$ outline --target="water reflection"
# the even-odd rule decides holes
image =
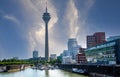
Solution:
[[[30,69],[27,69],[23,71],[16,72],[12,73],[0,73],[0,77],[86,77],[88,76],[84,76],[77,74],[71,73],[66,71],[60,70],[42,70],[44,71],[39,70],[35,70],[28,68]]]
[[[45,70],[45,73],[46,77],[49,77],[49,70]]]

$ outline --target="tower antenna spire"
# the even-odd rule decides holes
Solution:
[[[47,0],[46,1],[46,14],[47,12]]]

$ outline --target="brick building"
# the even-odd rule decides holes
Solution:
[[[80,53],[76,55],[76,59],[77,63],[82,64],[82,63],[86,63],[87,62],[86,57],[84,53]]]
[[[87,48],[100,44],[106,42],[105,39],[105,32],[97,32],[92,35],[88,35],[87,38]]]

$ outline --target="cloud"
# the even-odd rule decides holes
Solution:
[[[68,38],[77,38],[80,44],[83,45],[85,44],[86,30],[86,28],[88,28],[86,20],[88,15],[89,11],[93,5],[94,4],[94,0],[84,0],[86,1],[80,0],[61,0],[60,2],[56,2],[59,0],[48,0],[48,12],[50,13],[51,17],[51,19],[49,23],[49,48],[50,53],[60,54],[63,50],[64,49],[66,49],[67,43]],[[26,48],[28,48],[24,51],[28,51],[29,57],[33,56],[32,55],[32,52],[34,49],[39,51],[39,55],[42,56],[44,56],[45,48],[45,25],[43,19],[42,21],[42,16],[45,11],[45,0],[20,0],[18,1],[20,9],[19,8],[20,14],[17,14],[17,12],[13,15],[9,14],[4,13],[6,12],[0,11],[0,15],[6,19],[11,21],[15,23],[21,25],[18,27],[21,34],[20,36],[22,36],[26,44]],[[84,4],[80,10],[75,2],[75,1],[80,2],[84,1],[83,5]],[[18,15],[20,16],[15,17],[14,15]],[[60,5],[57,5],[58,4]],[[21,19],[18,19],[19,18]]]
[[[65,48],[67,41],[66,39],[71,38],[77,38],[80,44],[84,46],[85,46],[86,28],[86,24],[87,15],[89,11],[93,4],[94,0],[90,0],[85,1],[84,5],[82,10],[78,10],[77,6],[76,5],[74,0],[68,0],[67,6],[65,12],[64,12],[65,14],[60,16],[64,17],[63,18],[58,18],[59,16],[57,15],[60,15],[57,8],[54,6],[53,1],[54,0],[48,0],[48,12],[50,13],[51,17],[51,19],[49,23],[49,45],[50,53],[54,53],[58,54],[59,53]],[[30,52],[29,56],[32,55],[32,51],[35,49],[39,51],[40,55],[44,56],[45,40],[45,25],[43,19],[42,21],[42,16],[45,11],[45,1],[43,0],[21,0],[21,2],[24,12],[28,15],[24,16],[27,18],[26,23],[26,24],[22,26],[25,26],[26,34],[24,36],[26,37],[29,42],[29,46],[28,47]],[[57,20],[59,19],[59,21]],[[59,24],[57,23],[59,22]],[[66,40],[66,44],[65,42]],[[56,45],[57,43],[57,47]],[[62,9],[62,6],[61,7]]]
[[[67,5],[66,12],[65,17],[66,15],[65,19],[67,22],[70,30],[69,33],[70,31],[69,36],[70,38],[74,38],[78,35],[76,35],[79,29],[78,24],[79,26],[78,20],[79,16],[78,18],[78,9],[76,8],[74,0],[69,0],[69,1]]]
[[[29,42],[29,47],[28,45],[29,51],[31,51],[29,55],[31,55],[33,50],[35,49],[39,51],[40,55],[44,56],[44,51],[45,47],[44,45],[45,41],[44,43],[45,39],[44,41],[45,35],[45,25],[43,19],[42,21],[42,16],[45,11],[45,7],[46,9],[45,4],[46,4],[45,0],[21,0],[22,6],[23,6],[25,11],[27,14],[26,18],[28,18],[27,22],[25,23],[28,25],[27,29],[26,33],[27,32],[25,35]],[[48,12],[50,13],[51,17],[51,19],[49,23],[49,36],[52,36],[53,31],[51,30],[55,25],[56,22],[57,24],[58,19],[56,11],[56,9],[52,3],[52,1],[51,0],[47,2],[48,4]],[[49,38],[49,43],[50,51],[53,50],[54,50],[53,44],[57,44],[54,42],[54,38],[50,37]]]
[[[81,27],[78,31],[78,33],[77,33],[80,44],[84,47],[86,47],[86,37],[91,30],[89,30],[90,28],[89,29],[90,25],[87,21],[89,13],[89,12],[93,6],[96,0],[86,0],[82,8],[82,10],[79,10],[79,26]]]
[[[86,3],[83,9],[86,9],[81,12],[77,7],[74,0],[68,0],[67,7],[65,7],[65,10],[64,15],[59,12],[57,8],[58,7],[55,7],[53,3],[57,3],[52,0],[48,0],[48,12],[50,13],[51,17],[51,19],[49,23],[49,48],[50,53],[54,53],[59,54],[65,47],[66,49],[67,43],[67,39],[71,37],[75,37],[79,39],[78,40],[85,40],[84,37],[85,39],[84,23],[86,23],[85,20],[87,17],[87,13],[85,14],[83,18],[83,14],[82,12],[84,11],[88,12],[88,11],[92,5],[92,3],[88,1],[86,1]],[[20,23],[20,27],[19,27],[22,33],[22,37],[24,37],[28,43],[28,46],[27,46],[29,57],[33,56],[32,55],[32,51],[34,50],[38,50],[40,56],[44,56],[45,46],[45,25],[43,19],[42,21],[42,16],[45,11],[45,0],[22,0],[18,1],[20,2],[22,10],[22,13],[24,21],[25,22],[21,23],[20,22],[15,16],[9,15],[4,15],[4,18],[14,22],[16,23]],[[61,8],[65,6],[67,6],[65,5],[63,6],[61,6]],[[83,44],[81,41],[80,42],[80,44]],[[60,17],[62,18],[57,18]],[[64,11],[63,9],[62,11]]]
[[[80,3],[78,4],[83,3],[83,5],[81,7],[83,8],[78,10],[79,5],[77,6],[75,2],[75,0],[69,0],[67,4],[66,13],[65,11],[64,20],[63,22],[67,24],[68,27],[67,27],[69,30],[69,38],[77,38],[81,46],[82,45],[84,47],[86,47],[86,37],[88,29],[89,28],[87,22],[86,21],[89,11],[93,5],[95,1],[96,0],[87,0],[82,2],[82,0],[80,1],[76,1]]]
[[[0,10],[0,17],[4,18],[5,19],[9,20],[17,24],[17,25],[21,23],[20,22],[15,16],[7,14],[7,13],[4,12],[6,11]]]
[[[13,16],[7,15],[5,15],[4,18],[9,20],[17,24],[19,24],[19,20]]]

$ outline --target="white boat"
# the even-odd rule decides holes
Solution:
[[[72,68],[72,72],[82,74],[86,74],[87,73],[85,69],[84,69]]]
[[[0,72],[3,72],[5,70],[0,69]]]
[[[1,68],[0,66],[0,72],[4,72],[6,70],[6,66],[2,66]]]

